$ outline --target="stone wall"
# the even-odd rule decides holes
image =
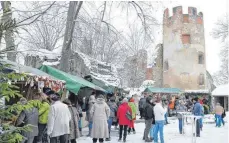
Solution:
[[[69,63],[70,63],[70,68],[68,72],[73,75],[77,75],[78,76],[83,77],[90,74],[90,72],[89,68],[85,65],[84,61],[80,55],[76,52],[71,52]],[[57,62],[61,59],[60,58],[50,59],[47,57],[41,57],[34,55],[26,55],[25,60],[25,65],[30,66],[35,68],[39,68],[45,62],[43,61],[49,62],[52,67],[59,69],[60,69],[60,65],[59,64],[55,65],[51,65],[53,62]]]
[[[40,68],[38,67],[42,66],[43,60],[44,62],[43,58],[39,57],[40,56],[31,55],[27,55],[26,54],[24,63],[26,66],[30,66],[36,68]]]
[[[163,30],[163,87],[173,87],[190,90],[205,89],[206,80],[205,43],[204,33],[203,16],[201,12],[197,15],[197,9],[192,7],[188,7],[189,14],[183,14],[181,5],[177,7],[173,8],[173,15],[171,16],[169,15],[169,11],[167,8],[164,12],[164,16],[163,23],[164,21]],[[202,64],[199,64],[199,55],[202,54],[204,59]],[[203,82],[199,82],[203,80]]]

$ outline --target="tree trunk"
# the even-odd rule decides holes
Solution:
[[[12,61],[16,61],[16,49],[14,41],[13,32],[13,27],[9,28],[7,28],[5,32],[5,36],[6,48],[8,52],[7,53],[7,59]],[[13,21],[12,17],[11,4],[9,1],[2,1],[1,3],[3,10],[2,23],[4,23],[8,22]],[[2,32],[1,35],[2,37]]]
[[[65,32],[63,45],[62,50],[62,55],[60,63],[60,68],[62,71],[69,72],[70,66],[69,68],[70,63],[70,59],[69,58],[72,51],[71,47],[72,37],[75,25],[75,24],[78,14],[83,2],[81,1],[70,1],[69,6],[67,18],[66,27]]]

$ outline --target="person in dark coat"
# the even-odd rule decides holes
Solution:
[[[140,114],[140,118],[141,120],[144,116],[144,107],[146,103],[146,97],[145,96],[141,98],[139,102],[139,108]]]
[[[146,100],[146,104],[144,109],[145,113],[145,128],[144,133],[143,140],[145,140],[145,142],[152,142],[152,140],[148,137],[150,130],[151,129],[154,118],[154,113],[152,103],[153,105],[153,99],[151,97],[147,97]]]
[[[16,122],[16,126],[23,127],[21,126],[32,125],[31,130],[32,131],[22,131],[22,134],[25,138],[23,142],[24,143],[33,143],[34,139],[34,137],[38,135],[38,122],[39,118],[38,120],[39,113],[37,108],[33,107],[32,108],[25,110],[22,111],[19,116]],[[21,98],[20,101],[21,104],[25,105],[27,104],[27,100],[25,98]]]
[[[70,133],[69,140],[70,138],[70,143],[76,143],[76,139],[79,138],[79,130],[78,125],[79,115],[76,107],[72,106],[72,104],[70,100],[68,99],[66,99],[62,102],[65,103],[67,105],[68,105],[69,110],[71,114],[70,126]]]

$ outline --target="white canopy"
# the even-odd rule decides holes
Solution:
[[[222,85],[218,86],[214,91],[213,89],[212,96],[229,96],[229,84],[224,84],[226,85]]]

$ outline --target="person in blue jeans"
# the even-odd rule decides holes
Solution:
[[[113,121],[117,118],[116,115],[117,117],[117,112],[118,108],[116,103],[115,100],[116,99],[115,96],[113,96],[109,99],[111,100],[107,103],[110,109],[110,115],[108,121],[109,136],[109,138],[106,138],[106,141],[110,141],[111,140],[110,136],[111,128]]]
[[[220,127],[221,125],[222,119],[222,115],[224,111],[223,107],[219,104],[221,103],[217,103],[217,105],[215,107],[215,111],[216,123],[216,127]]]
[[[187,107],[186,107],[184,102],[180,100],[178,105],[176,107],[177,116],[179,123],[179,133],[182,134],[183,132],[183,128],[184,120],[183,120],[181,112],[186,112],[187,111]]]
[[[192,100],[194,104],[193,111],[194,116],[202,116],[202,107],[200,103],[199,104],[198,100],[199,102],[198,97],[194,97],[196,98],[192,98],[194,99]],[[200,137],[200,119],[195,119],[193,120],[197,120],[196,123],[196,135],[194,136],[199,137]]]
[[[164,143],[164,138],[163,131],[165,119],[164,116],[166,112],[162,106],[161,101],[161,100],[162,99],[158,98],[157,97],[156,104],[154,107],[155,122],[154,131],[154,143],[158,143],[158,132],[160,135],[160,143]]]

